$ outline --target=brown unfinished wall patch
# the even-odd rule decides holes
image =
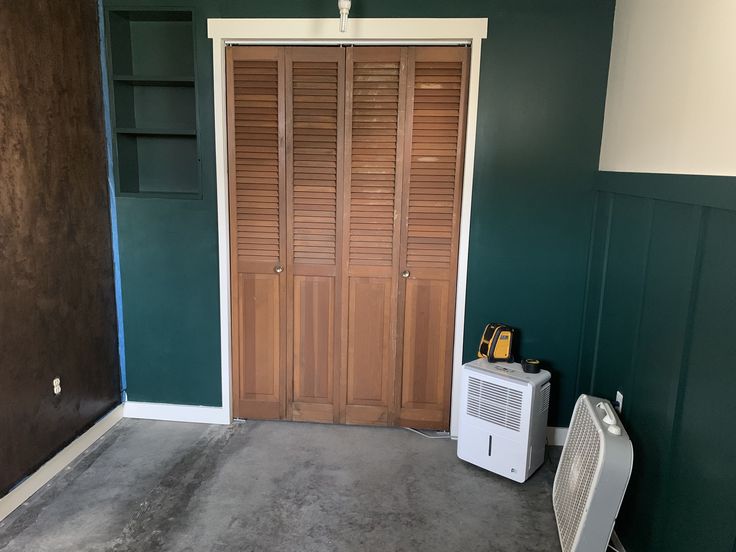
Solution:
[[[0,2],[0,440],[0,496],[120,401],[117,338],[98,37],[97,5],[93,0],[64,1],[38,0],[31,2]],[[58,377],[61,381],[61,393],[55,396],[52,381]]]

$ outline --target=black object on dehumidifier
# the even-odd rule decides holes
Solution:
[[[526,359],[521,362],[523,371],[527,373],[535,373],[535,374],[540,372],[540,361],[536,359]]]

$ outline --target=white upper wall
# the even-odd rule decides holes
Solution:
[[[600,170],[614,171],[736,176],[736,0],[617,0],[600,162]]]

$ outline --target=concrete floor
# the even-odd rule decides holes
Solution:
[[[229,427],[147,421],[123,420],[68,468],[0,524],[0,551],[174,551],[178,552],[289,551],[560,551],[551,504],[553,466],[546,464],[522,486],[457,460],[454,441],[428,439],[404,430],[275,422],[246,422]]]

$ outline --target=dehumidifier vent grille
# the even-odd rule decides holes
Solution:
[[[561,543],[563,552],[572,550],[591,492],[591,488],[600,460],[600,438],[593,420],[586,406],[582,401],[578,401],[573,417],[575,424],[571,425],[565,447],[565,452],[562,457],[558,468],[553,495],[553,503],[557,517]]]
[[[468,415],[519,432],[521,424],[523,397],[522,392],[470,376],[468,380],[468,392],[467,411]]]
[[[541,396],[538,402],[538,408],[537,412],[542,413],[548,410],[549,406],[550,394],[550,384],[548,383],[541,388]]]

